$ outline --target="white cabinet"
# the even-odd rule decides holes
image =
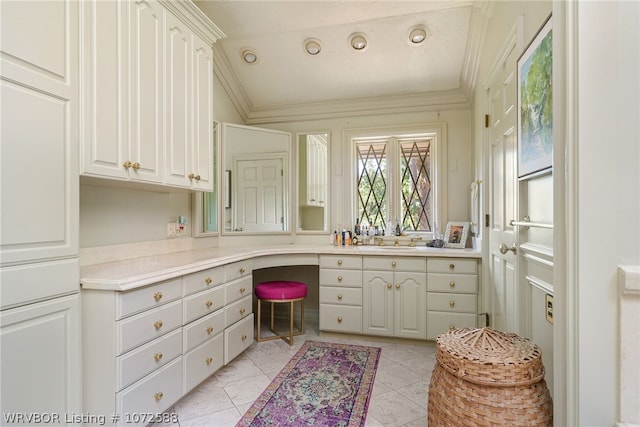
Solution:
[[[358,256],[345,256],[321,255],[319,259],[319,330],[324,331],[331,331],[349,333],[362,333],[362,258]]]
[[[452,328],[468,327],[473,328],[477,327],[478,285],[478,275],[477,270],[478,262],[474,259],[444,259],[435,258],[427,260],[427,338],[434,341],[439,334],[443,333]]]
[[[82,412],[82,378],[78,273],[79,184],[78,180],[79,102],[79,2],[62,0],[45,2],[3,1],[0,6],[0,187],[2,210],[0,217],[0,365],[2,423],[9,423],[8,414],[43,416],[38,422],[48,422],[44,417]]]
[[[86,82],[82,111],[83,139],[81,159],[83,175],[168,185],[199,190],[213,191],[213,140],[212,99],[213,70],[211,45],[222,33],[189,2],[175,4],[153,0],[125,2],[91,0],[82,3],[82,26],[84,38],[82,73]]]
[[[370,334],[420,339],[426,339],[426,263],[424,258],[402,257],[377,257],[363,257],[363,332]]]
[[[2,378],[0,406],[4,417],[11,413],[40,414],[77,414],[82,412],[80,394],[82,375],[80,352],[80,306],[78,294],[67,296],[3,311],[0,314],[1,369],[0,374]],[[3,423],[9,421],[3,417]]]

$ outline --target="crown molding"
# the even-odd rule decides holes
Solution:
[[[214,24],[208,16],[191,1],[183,0],[158,0],[162,5],[169,10],[202,38],[206,40],[209,45],[213,45],[218,39],[226,38],[226,34],[218,27]]]

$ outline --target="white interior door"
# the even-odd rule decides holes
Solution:
[[[517,118],[516,99],[517,91],[516,71],[517,53],[514,44],[512,49],[507,53],[501,65],[497,67],[489,83],[486,95],[490,113],[490,122],[488,132],[489,147],[488,152],[488,178],[489,243],[487,299],[491,326],[499,330],[520,333],[519,314],[518,278],[516,232],[509,222],[516,219],[517,185],[517,172],[516,163],[517,143],[516,132]]]
[[[283,181],[284,177],[283,168],[284,158],[267,158],[265,159],[257,159],[237,160],[236,166],[237,176],[236,191],[237,209],[235,209],[235,222],[234,231],[283,231],[284,227],[283,204]]]

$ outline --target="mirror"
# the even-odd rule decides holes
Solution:
[[[313,231],[327,232],[328,194],[328,154],[329,132],[322,133],[306,133],[297,135],[298,159],[298,231],[302,232]]]
[[[193,198],[194,202],[193,210],[194,214],[193,222],[195,226],[193,231],[194,237],[216,235],[218,231],[218,168],[220,124],[214,121],[213,130],[213,164],[212,175],[214,192],[197,192]]]
[[[273,233],[289,231],[289,213],[290,199],[289,195],[291,139],[291,133],[248,126],[224,123],[222,127],[223,186],[221,196],[223,202],[219,204],[223,217],[223,233]]]

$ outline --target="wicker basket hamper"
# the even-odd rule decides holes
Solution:
[[[541,352],[538,346],[516,334],[506,333],[488,328],[472,329],[465,328],[451,330],[437,337],[436,346],[437,363],[431,377],[428,398],[428,426],[551,426],[553,422],[552,401],[544,377]]]

